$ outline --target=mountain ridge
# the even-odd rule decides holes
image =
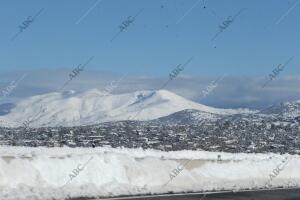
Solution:
[[[56,92],[33,96],[20,101],[11,109],[9,113],[0,117],[0,121],[5,121],[15,127],[21,126],[25,119],[31,121],[30,126],[34,127],[49,126],[69,126],[90,125],[104,122],[126,120],[133,120],[144,121],[157,119],[187,109],[194,109],[204,113],[209,113],[221,115],[230,115],[240,113],[251,113],[255,112],[245,109],[221,109],[207,106],[191,101],[171,92],[166,90],[150,91],[149,90],[132,92],[133,93],[116,94],[112,95],[96,89],[92,89],[87,91],[79,93],[74,91]]]

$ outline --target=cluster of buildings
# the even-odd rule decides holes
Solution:
[[[188,150],[196,150],[217,151],[230,152],[234,153],[243,152],[252,153],[250,152],[263,153],[267,152],[300,154],[300,129],[299,121],[294,119],[282,121],[277,119],[265,118],[258,119],[244,118],[237,119],[222,119],[215,121],[208,120],[197,123],[174,123],[170,124],[153,121],[144,122],[130,121],[111,122],[88,126],[66,127],[58,127],[26,128],[22,127],[16,128],[10,128],[0,127],[0,145],[24,146],[39,147],[37,146],[56,147],[61,147],[65,146],[74,147],[95,147],[100,146],[121,147],[133,148],[154,149],[165,151]]]

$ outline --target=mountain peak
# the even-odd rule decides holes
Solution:
[[[114,94],[109,94],[96,89],[92,89],[81,93],[73,91],[58,93],[51,93],[30,97],[18,102],[14,108],[6,115],[0,116],[0,120],[8,121],[17,126],[21,126],[25,118],[31,121],[30,126],[36,127],[43,126],[65,126],[88,125],[111,121],[126,120],[151,120],[166,116],[176,112],[188,109],[193,109],[204,112],[216,114],[233,114],[241,112],[237,110],[212,108],[186,99],[178,95],[166,90],[152,91],[154,90],[137,91],[132,93]]]

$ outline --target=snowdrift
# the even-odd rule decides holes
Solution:
[[[92,149],[82,148],[36,148],[14,147],[0,147],[0,199],[39,199],[43,200],[52,199],[62,199],[70,197],[101,197],[157,193],[197,191],[234,190],[265,187],[267,182],[272,187],[294,187],[300,185],[300,157],[296,155],[258,154],[237,154],[197,151],[160,152],[155,150],[99,148]],[[270,180],[270,176],[283,160],[288,160],[280,172]],[[181,168],[174,174],[174,169]]]

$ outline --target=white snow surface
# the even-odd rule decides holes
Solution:
[[[94,148],[39,148],[17,147],[2,147],[0,149],[0,199],[15,200],[33,200],[64,199],[70,197],[103,197],[123,195],[150,194],[157,193],[194,191],[194,192],[218,190],[232,190],[262,188],[267,183],[272,172],[285,158],[289,160],[283,169],[270,183],[274,187],[297,187],[300,183],[300,159],[299,155],[257,154],[247,154],[241,153],[237,154],[199,151],[189,151],[165,152],[154,150],[131,149],[121,148],[116,149],[108,147]],[[169,182],[171,172],[189,159],[191,160],[177,176]],[[70,173],[79,166],[83,170],[70,181]],[[217,162],[218,154],[221,159]]]
[[[119,94],[112,95],[106,92],[102,92],[96,89],[92,89],[78,94],[74,91],[58,93],[51,93],[29,97],[17,103],[16,107],[11,110],[11,112],[4,116],[0,116],[0,126],[15,127],[21,126],[27,120],[27,125],[31,127],[50,126],[69,126],[88,125],[111,121],[126,120],[150,120],[169,115],[173,113],[187,109],[194,109],[205,112],[217,114],[225,114],[248,113],[253,111],[241,109],[220,109],[207,106],[193,102],[166,90],[150,91],[139,91],[131,93]]]

